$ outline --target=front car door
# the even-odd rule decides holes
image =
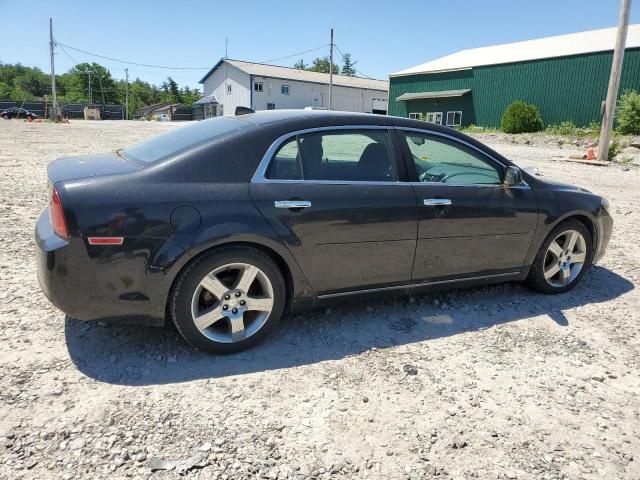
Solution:
[[[416,243],[417,219],[416,196],[407,179],[401,151],[393,129],[367,126],[363,127],[332,127],[293,132],[276,141],[266,154],[250,186],[251,197],[261,212],[290,250],[318,295],[392,284],[410,283]]]
[[[503,182],[506,167],[481,149],[460,139],[442,133],[408,129],[399,129],[408,169],[417,195],[419,212],[418,240],[413,275],[413,281],[432,281],[490,275],[507,275],[519,273],[535,232],[538,215],[538,207],[534,192],[525,184],[508,187]]]

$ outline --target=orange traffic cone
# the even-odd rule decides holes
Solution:
[[[587,153],[586,158],[588,160],[596,160],[596,156],[594,151],[593,146],[591,142],[589,142],[588,145]]]

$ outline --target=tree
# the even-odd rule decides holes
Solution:
[[[322,58],[318,57],[313,60],[311,67],[307,68],[307,70],[316,72],[325,73],[329,73],[330,66],[329,57]],[[340,69],[338,65],[334,63],[332,67],[333,74],[340,74]]]
[[[64,101],[77,102],[86,102],[90,100],[96,103],[101,103],[104,96],[104,103],[119,103],[119,93],[116,87],[116,83],[112,77],[110,71],[101,65],[94,63],[80,63],[61,76],[59,84],[60,92],[60,99]],[[92,94],[90,99],[89,92],[89,85],[91,85]]]
[[[347,53],[343,55],[343,58],[342,75],[351,76],[356,76],[355,64],[358,62],[352,62],[351,58],[351,54]]]
[[[123,79],[115,80],[108,69],[96,63],[80,63],[65,73],[56,75],[57,93],[59,102],[89,102],[89,81],[92,89],[92,101],[101,104],[103,95],[105,103],[114,104],[124,104],[126,85]],[[37,68],[26,67],[20,64],[4,64],[0,61],[0,100],[41,100],[43,96],[50,94],[50,76]],[[201,92],[197,89],[192,89],[187,86],[181,87],[170,77],[159,87],[136,78],[129,86],[129,108],[131,113],[143,107],[162,102],[184,103],[190,105],[201,97]]]
[[[307,70],[308,66],[304,61],[305,60],[301,59],[294,64],[294,68],[300,70]]]

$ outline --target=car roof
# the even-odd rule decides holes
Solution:
[[[302,124],[312,125],[316,127],[350,125],[373,125],[393,127],[413,128],[445,133],[454,136],[460,136],[459,132],[451,128],[423,121],[402,117],[365,113],[338,111],[290,109],[268,110],[231,117],[256,126],[275,125],[286,128],[290,126],[295,127]]]

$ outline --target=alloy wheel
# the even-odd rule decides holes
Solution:
[[[568,230],[559,234],[550,244],[545,255],[544,262],[544,277],[547,283],[554,287],[564,287],[568,285],[576,279],[580,273],[586,261],[586,253],[587,243],[584,237],[580,232],[573,230]]]
[[[191,311],[193,322],[200,332],[208,338],[216,342],[227,343],[235,343],[250,337],[263,327],[272,311],[274,303],[274,293],[272,284],[266,274],[256,266],[245,263],[230,263],[217,268],[205,276],[199,283],[193,295],[191,303]]]

